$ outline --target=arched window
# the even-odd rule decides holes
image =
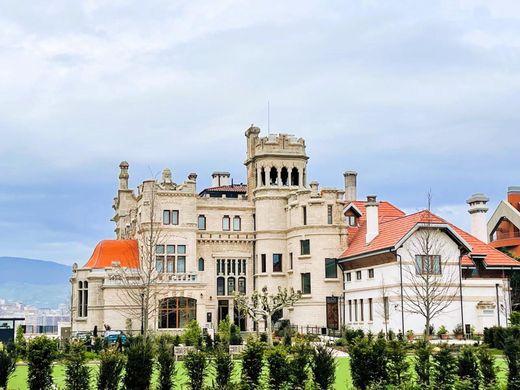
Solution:
[[[228,280],[228,295],[233,295],[233,294],[235,291],[235,278],[233,277],[229,277]]]
[[[78,284],[78,312],[77,316],[80,317],[87,317],[88,311],[88,283],[87,281],[81,282],[83,281],[79,281]]]
[[[191,298],[179,297],[171,297],[160,300],[159,305],[159,328],[183,328],[192,320],[196,319],[196,300]]]
[[[281,182],[283,186],[287,186],[289,184],[288,181],[288,171],[286,167],[283,167],[281,170]]]
[[[294,186],[298,186],[299,184],[299,173],[297,168],[295,166],[291,171],[291,185]]]
[[[238,292],[241,294],[246,294],[246,278],[244,277],[239,277],[238,282]]]
[[[222,230],[225,231],[229,231],[230,229],[230,217],[227,215],[225,215],[222,220]]]
[[[240,216],[235,216],[233,219],[233,230],[236,231],[240,231],[241,229],[241,220]]]
[[[198,271],[204,271],[204,260],[203,258],[199,258],[198,261]]]
[[[278,183],[278,172],[276,167],[272,167],[270,171],[270,185],[277,185]]]
[[[225,294],[225,278],[223,277],[218,277],[217,280],[217,296],[224,296]]]
[[[266,184],[266,176],[265,169],[263,166],[261,169],[261,178],[260,182],[262,186],[265,186]]]
[[[199,215],[198,218],[198,229],[201,230],[206,230],[206,217],[203,215]]]

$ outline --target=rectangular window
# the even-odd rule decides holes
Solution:
[[[374,269],[369,269],[368,272],[368,277],[369,279],[373,279],[374,277]]]
[[[206,217],[203,215],[199,215],[198,218],[198,229],[201,230],[206,230]]]
[[[356,226],[356,217],[351,215],[352,216],[347,216],[346,219],[348,221],[346,221],[348,225],[352,227]]]
[[[416,270],[417,274],[423,274],[441,275],[442,270],[441,269],[441,257],[438,255],[415,255],[416,265]]]
[[[241,217],[239,216],[235,216],[233,219],[233,230],[236,231],[240,231],[241,229]]]
[[[293,252],[289,253],[289,257],[290,263],[289,262],[290,270],[294,269],[293,268],[293,253],[291,253]]]
[[[266,267],[266,254],[262,254],[261,257],[261,272],[263,273],[267,272]]]
[[[364,300],[362,299],[360,299],[360,321],[363,322],[364,322]]]
[[[355,322],[359,321],[358,320],[358,303],[356,298],[354,301],[354,312]]]
[[[384,320],[387,321],[389,320],[389,298],[387,297],[383,297],[383,308]]]
[[[172,273],[176,272],[175,271],[175,256],[168,256],[166,257],[167,261],[167,272]]]
[[[186,256],[178,256],[177,259],[177,272],[181,273],[185,273],[186,271],[185,266],[186,260]]]
[[[333,224],[333,207],[332,205],[328,205],[327,208],[327,223],[329,224]]]
[[[360,271],[356,271],[356,278],[357,280],[361,280],[362,278],[362,272]]]
[[[349,273],[346,273],[346,281],[349,282],[351,281],[351,272],[347,272]]]
[[[273,272],[282,272],[282,254],[273,254]]]
[[[310,255],[310,240],[308,239],[304,240],[300,240],[301,250],[301,255]]]
[[[186,245],[178,245],[177,248],[177,253],[180,254],[186,254]]]
[[[164,252],[165,250],[165,246],[163,245],[156,245],[156,254],[162,254],[166,253]]]
[[[159,274],[160,273],[164,272],[164,256],[157,256],[156,259],[156,270]]]
[[[368,299],[369,309],[369,321],[373,321],[373,299],[371,298]]]
[[[302,294],[311,294],[311,274],[309,273],[302,273],[301,276],[301,282]]]
[[[348,301],[349,311],[349,322],[352,322],[352,300],[350,300]]]
[[[302,206],[303,225],[307,225],[307,208],[306,206]]]
[[[225,215],[222,220],[222,230],[225,231],[229,231],[230,229],[230,217],[226,215]]]
[[[326,258],[325,261],[325,277],[328,278],[337,278],[337,270],[336,259],[330,258]]]
[[[177,210],[172,210],[171,214],[172,216],[172,222],[170,222],[174,225],[178,225],[179,223],[179,211]]]
[[[171,223],[170,216],[170,211],[168,210],[164,210],[163,213],[163,224],[165,225],[169,225]]]

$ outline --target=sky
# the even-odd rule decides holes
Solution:
[[[68,264],[85,262],[98,241],[114,237],[111,202],[117,190],[118,163],[123,159],[129,161],[131,187],[169,167],[176,182],[182,182],[190,172],[198,173],[198,190],[210,185],[211,171],[230,170],[235,182],[245,181],[245,130],[253,123],[267,135],[267,101],[270,107],[270,132],[294,134],[305,139],[309,159],[308,178],[328,187],[342,187],[344,170],[358,171],[358,197],[374,194],[410,212],[425,208],[428,190],[432,193],[432,210],[463,228],[469,228],[466,199],[477,191],[490,196],[490,211],[506,196],[507,186],[520,184],[518,157],[520,134],[520,3],[516,1],[292,1],[140,1],[0,0],[0,256],[16,256],[50,260]]]

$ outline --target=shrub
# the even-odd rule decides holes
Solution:
[[[268,339],[267,334],[264,332],[260,334],[259,341],[265,343],[267,343]]]
[[[511,312],[510,318],[510,322],[511,326],[520,326],[520,312],[519,312],[513,311],[515,312]]]
[[[439,337],[448,333],[448,331],[444,325],[441,325],[438,330],[437,333],[437,334]]]
[[[403,384],[407,382],[409,378],[408,372],[410,365],[406,358],[406,342],[399,340],[389,340],[388,345],[388,365],[387,363],[389,381],[390,383],[399,387]]]
[[[14,371],[16,366],[16,359],[17,357],[15,351],[9,351],[8,348],[0,343],[0,388],[7,389],[7,385],[9,378]]]
[[[86,365],[85,348],[83,344],[79,342],[73,342],[71,344],[65,360],[65,371],[66,375],[65,378],[66,388],[70,390],[88,390],[90,382],[90,370]]]
[[[202,346],[203,336],[200,326],[196,320],[191,320],[187,325],[183,333],[181,338],[186,346],[194,346],[201,350]]]
[[[457,362],[458,368],[458,374],[461,379],[469,381],[471,384],[473,389],[478,390],[480,382],[480,374],[478,360],[477,356],[475,352],[475,347],[467,346],[462,348],[458,356]]]
[[[213,351],[214,347],[214,343],[212,338],[210,334],[206,332],[203,337],[204,339],[204,350],[208,352],[209,352]]]
[[[24,336],[24,330],[22,325],[18,325],[16,329],[15,343],[18,356],[25,358],[26,351],[27,347],[27,342]]]
[[[187,371],[189,388],[193,390],[200,390],[203,388],[203,384],[205,375],[205,371],[207,366],[207,361],[205,353],[201,351],[192,350],[187,353],[184,360],[184,365]]]
[[[216,389],[221,390],[226,390],[230,388],[230,384],[233,366],[232,358],[228,350],[227,350],[222,346],[218,346],[215,350],[214,356],[215,360],[216,382]]]
[[[30,390],[37,390],[49,388],[53,386],[52,371],[52,362],[54,359],[57,351],[55,342],[54,342],[45,336],[38,336],[28,342],[27,351],[28,375],[28,386]]]
[[[464,333],[463,327],[461,323],[458,323],[453,330],[453,334],[457,336],[458,335],[463,335]]]
[[[241,345],[243,341],[242,337],[240,333],[240,328],[236,325],[231,323],[230,327],[229,332],[230,330],[229,343],[231,345]]]
[[[225,320],[220,321],[218,325],[218,333],[217,333],[220,343],[221,343],[227,348],[230,344],[231,326],[229,318],[229,316],[226,316]]]
[[[457,363],[455,358],[452,354],[448,346],[444,344],[439,347],[439,351],[433,356],[435,370],[434,371],[435,389],[442,390],[449,390],[453,389],[455,382],[455,374],[457,367]]]
[[[309,344],[305,343],[300,343],[295,345],[292,349],[293,354],[289,364],[290,366],[290,383],[292,388],[297,390],[301,390],[305,389],[305,386],[308,379],[309,355],[310,356],[312,352],[312,348]]]
[[[508,365],[508,390],[516,390],[520,389],[520,340],[509,337],[506,341],[504,348],[504,352]]]
[[[260,376],[262,372],[263,364],[263,355],[265,348],[265,344],[261,342],[252,341],[247,344],[246,348],[242,354],[242,379],[245,385],[252,389],[256,389],[259,385]]]
[[[167,334],[163,334],[157,338],[157,364],[159,367],[158,390],[170,390],[173,386],[173,378],[175,371],[174,344],[174,336]]]
[[[332,349],[322,345],[318,345],[312,354],[311,367],[315,384],[318,389],[325,390],[332,388],[335,381],[335,375],[336,363],[334,358]]]
[[[145,390],[150,387],[151,377],[153,369],[153,348],[150,339],[140,336],[127,340],[126,349],[126,354],[127,358],[125,370],[124,383],[126,390]]]
[[[288,360],[287,353],[284,348],[280,346],[281,347],[276,347],[270,350],[267,355],[267,361],[269,369],[269,382],[270,388],[276,390],[284,388],[287,384],[290,378],[290,368]]]
[[[117,348],[113,347],[101,352],[100,357],[100,364],[97,382],[97,390],[107,390],[118,389],[122,374],[123,369],[125,365],[125,356],[118,351]]]
[[[419,385],[425,387],[430,387],[430,382],[432,367],[431,357],[432,351],[432,347],[426,340],[420,340],[415,343],[415,371],[417,375]]]
[[[496,381],[495,359],[491,354],[488,348],[481,346],[478,351],[478,355],[480,370],[482,377],[483,384],[487,387],[491,387],[495,385]]]

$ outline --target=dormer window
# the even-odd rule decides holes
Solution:
[[[346,221],[347,225],[352,227],[357,226],[357,217],[354,215],[350,215],[346,216]]]

